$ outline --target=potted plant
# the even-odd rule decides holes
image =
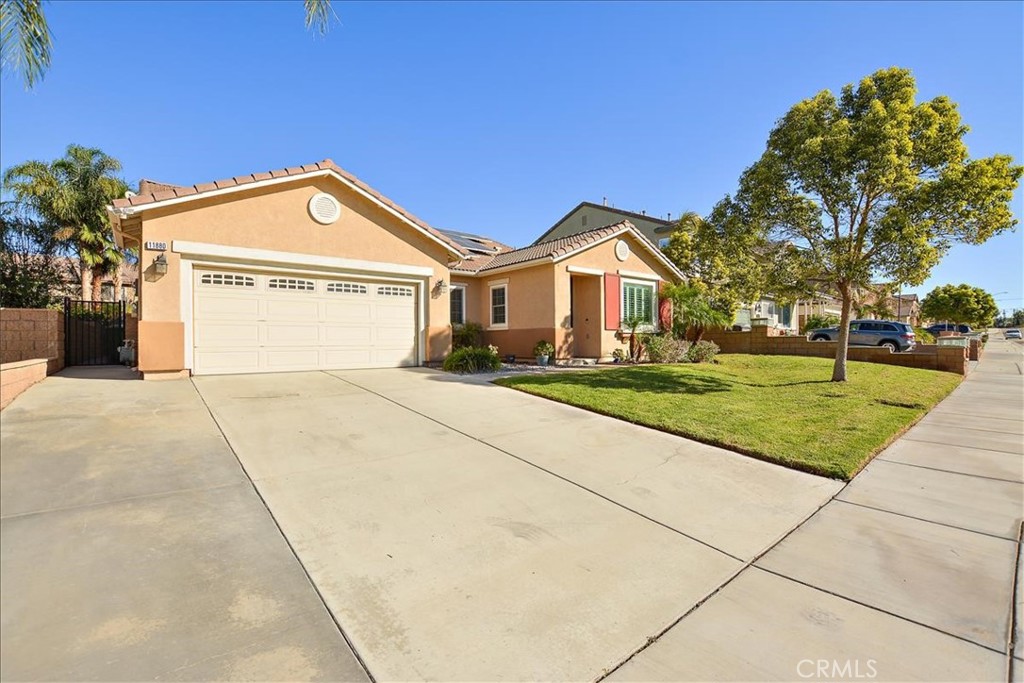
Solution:
[[[547,366],[551,355],[553,355],[555,350],[553,345],[545,339],[537,342],[533,350],[538,365],[543,366]]]

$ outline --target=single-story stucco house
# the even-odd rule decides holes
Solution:
[[[534,344],[543,339],[555,344],[557,358],[607,358],[622,345],[620,321],[634,312],[649,318],[651,329],[659,326],[658,292],[663,283],[681,281],[682,273],[627,221],[520,249],[474,249],[464,235],[436,230],[327,159],[318,163],[183,187],[142,180],[139,193],[113,202],[110,212],[118,243],[139,249],[138,368],[149,379],[191,375],[412,366],[440,362],[451,350],[451,322],[478,322],[484,327],[484,343],[495,344],[501,354],[530,358]]]

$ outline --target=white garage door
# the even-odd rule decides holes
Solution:
[[[194,298],[193,321],[194,347],[194,374],[218,374],[412,366],[416,364],[416,293],[414,287],[406,283],[362,281],[355,277],[317,278],[297,274],[257,273],[198,269],[194,271]]]

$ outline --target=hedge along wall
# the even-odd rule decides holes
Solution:
[[[4,364],[35,359],[44,359],[48,361],[48,375],[56,372],[64,367],[64,328],[62,311],[51,309],[22,309],[0,308],[0,363]]]
[[[764,355],[789,355],[828,358],[834,358],[837,350],[837,342],[810,342],[803,336],[781,335],[773,327],[756,327],[748,332],[713,330],[705,332],[704,339],[713,341],[720,346],[722,353],[742,353]],[[913,352],[893,353],[882,347],[849,347],[848,360],[861,361],[943,371],[966,375],[968,367],[968,352],[967,348],[930,345],[917,345]]]

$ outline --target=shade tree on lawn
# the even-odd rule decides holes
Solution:
[[[934,288],[921,301],[921,313],[924,318],[936,321],[945,321],[961,324],[967,324],[977,328],[986,328],[992,324],[999,312],[998,307],[992,295],[983,289],[965,284],[955,285],[950,284]]]
[[[967,131],[955,103],[943,95],[917,103],[915,81],[909,70],[894,67],[877,71],[856,84],[845,85],[838,98],[827,89],[793,106],[771,131],[762,157],[743,173],[735,197],[727,197],[717,209],[765,242],[792,245],[785,262],[790,282],[814,282],[842,300],[842,313],[832,381],[846,381],[850,318],[857,292],[879,281],[919,286],[954,242],[979,244],[1017,224],[1009,205],[1023,170],[1007,154],[971,160],[963,140]]]

